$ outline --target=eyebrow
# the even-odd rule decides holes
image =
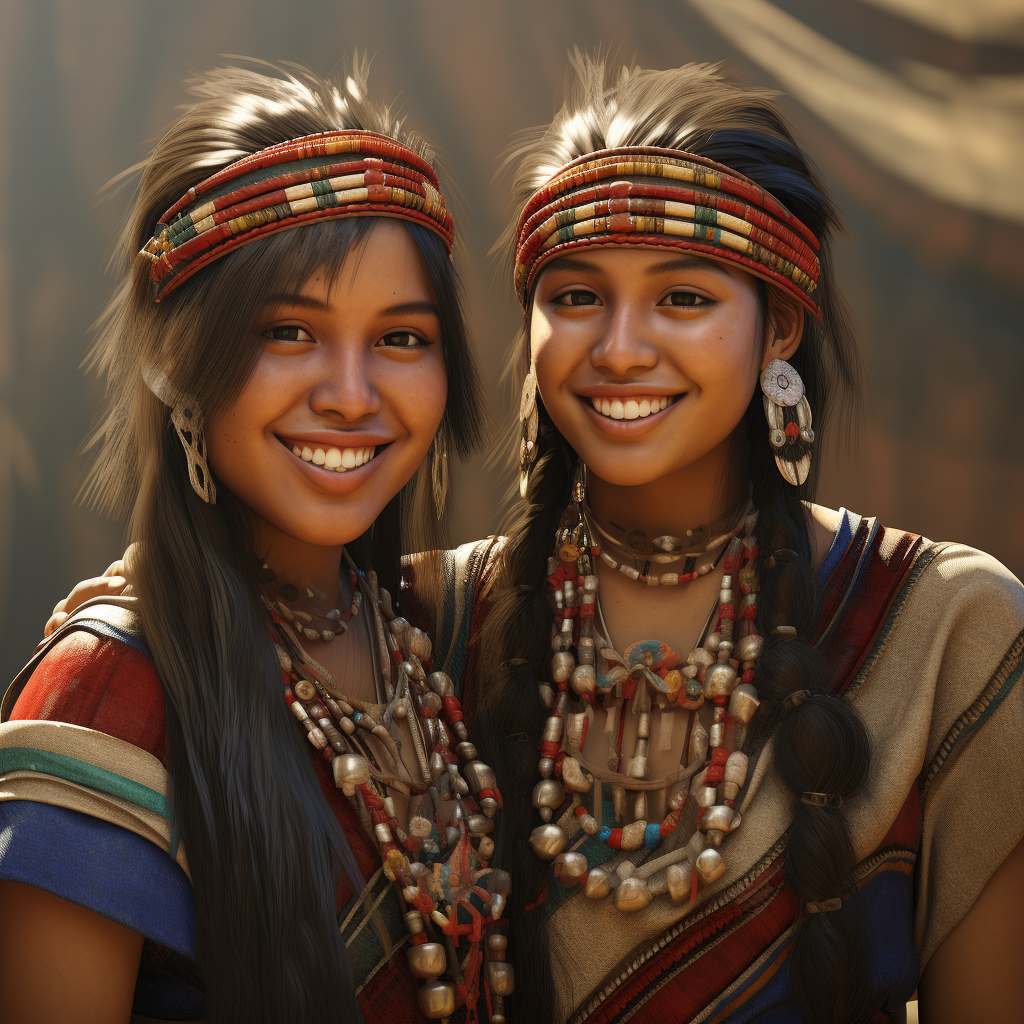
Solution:
[[[269,296],[266,303],[268,308],[283,306],[292,306],[310,308],[326,313],[329,309],[329,305],[319,298],[300,294],[278,294]],[[433,303],[426,301],[415,301],[388,306],[381,311],[381,315],[390,316],[397,316],[415,314],[427,314],[432,315],[440,319],[440,313],[438,309]]]
[[[692,269],[709,270],[728,276],[728,272],[724,266],[716,261],[697,256],[686,255],[651,264],[644,271],[645,276],[657,276],[663,274]]]
[[[599,274],[605,272],[600,264],[588,261],[577,256],[566,255],[559,258],[552,262],[550,266],[551,270],[574,270],[589,273],[595,273]]]

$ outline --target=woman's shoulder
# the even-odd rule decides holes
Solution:
[[[31,668],[28,678],[19,681],[22,685],[8,719],[12,722],[40,721],[72,725],[102,733],[138,747],[163,761],[165,754],[165,710],[163,690],[154,662],[143,644],[82,628],[65,630]]]

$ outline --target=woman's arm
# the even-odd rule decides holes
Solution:
[[[933,954],[922,976],[919,991],[921,1024],[962,1024],[968,1020],[982,1024],[1015,1024],[1024,1018],[1024,974],[1021,970],[1021,956],[1024,951],[1024,845],[1022,841],[1010,854],[992,876],[966,916]]]
[[[50,1024],[55,1021],[74,1021],[78,1024],[125,1024],[130,1018],[143,942],[143,936],[98,914],[37,888],[10,881],[0,881],[0,990],[2,994],[3,1020],[18,1024]]]

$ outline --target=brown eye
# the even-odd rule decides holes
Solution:
[[[296,325],[283,325],[270,328],[262,335],[269,340],[278,342],[309,343],[314,341],[306,330]]]
[[[411,332],[395,332],[384,336],[378,344],[388,347],[405,348],[414,348],[421,347],[431,344],[418,335]]]
[[[670,305],[676,307],[684,307],[693,308],[709,304],[706,298],[693,292],[685,291],[673,291],[660,303],[663,305]]]
[[[593,306],[600,305],[600,301],[596,295],[592,291],[581,289],[577,289],[562,294],[555,301],[560,304],[570,306]]]

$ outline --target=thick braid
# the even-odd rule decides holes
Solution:
[[[537,773],[537,745],[548,712],[538,696],[537,682],[546,677],[550,653],[551,614],[544,586],[551,546],[562,511],[570,499],[570,452],[541,406],[536,460],[526,502],[516,505],[501,531],[507,538],[498,569],[494,603],[487,616],[480,638],[485,655],[475,734],[482,759],[494,769],[504,801],[494,837],[496,863],[501,863],[511,875],[511,894],[507,911],[515,948],[516,969],[520,980],[507,1003],[509,1021],[546,1021],[555,1019],[544,919],[540,908],[526,909],[542,895],[547,864],[535,856],[527,841],[535,824],[531,796]]]
[[[758,538],[762,556],[757,624],[766,641],[758,663],[758,687],[768,709],[761,727],[778,720],[774,733],[776,766],[783,781],[798,800],[806,792],[831,794],[845,802],[862,787],[868,771],[870,747],[863,723],[848,702],[827,696],[832,675],[823,654],[808,639],[816,621],[815,580],[804,507],[767,458],[751,458],[753,497],[759,511]],[[804,905],[845,896],[855,857],[843,809],[800,803],[787,838],[786,874],[801,906],[789,967],[792,992],[806,1022],[861,1022],[870,1016],[868,956],[857,919],[848,906],[839,911],[807,913]],[[750,444],[767,447],[759,394],[747,416]],[[807,689],[812,695],[778,717],[780,706],[787,696]],[[772,633],[782,625],[796,627],[797,636],[790,638]]]

